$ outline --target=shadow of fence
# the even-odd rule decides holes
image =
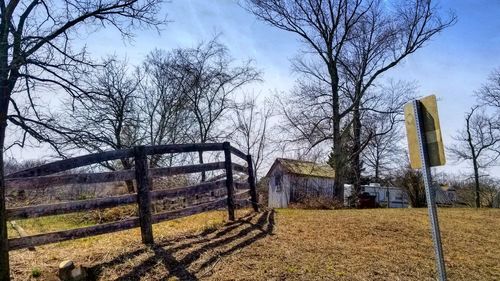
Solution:
[[[251,245],[255,242],[273,234],[274,226],[274,210],[251,214],[229,223],[218,229],[209,229],[199,234],[181,237],[173,241],[164,242],[160,241],[150,248],[145,247],[137,250],[125,253],[108,261],[92,266],[91,270],[94,280],[102,279],[104,273],[108,279],[111,275],[114,280],[139,280],[143,279],[160,280],[167,280],[172,277],[176,280],[199,280],[200,277],[210,275],[219,261],[242,249]],[[117,269],[124,263],[133,264],[126,270]]]

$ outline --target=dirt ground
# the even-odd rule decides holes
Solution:
[[[328,210],[324,211],[288,209],[255,213],[240,211],[236,222],[225,222],[226,212],[211,212],[155,225],[154,230],[156,246],[149,248],[141,245],[139,229],[37,247],[36,251],[21,250],[11,252],[11,270],[15,280],[53,280],[59,262],[68,258],[87,267],[96,280],[434,280],[436,276],[433,251],[426,209]],[[449,280],[500,280],[500,210],[482,209],[440,209],[439,213],[445,257]],[[34,271],[42,272],[39,278],[32,277]],[[25,224],[28,232],[36,230]]]

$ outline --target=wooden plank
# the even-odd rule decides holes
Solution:
[[[254,167],[252,159],[252,156],[249,154],[247,157],[248,179],[248,182],[250,187],[250,191],[252,206],[255,212],[258,212],[258,200],[256,187],[256,183]]]
[[[221,198],[214,201],[178,210],[171,211],[159,213],[153,216],[153,220],[155,223],[167,220],[170,220],[178,218],[192,215],[212,210],[223,208],[226,202],[226,196]]]
[[[137,194],[128,194],[126,195],[116,196],[96,199],[72,201],[68,202],[23,207],[7,209],[7,220],[54,215],[104,208],[108,208],[137,202]],[[207,182],[196,185],[171,189],[151,191],[151,200],[157,200],[167,197],[169,198],[193,196],[197,194],[201,194],[217,190],[225,187],[225,180],[221,180],[214,182]]]
[[[131,170],[126,170],[122,171],[107,172],[95,173],[87,173],[50,176],[12,178],[6,179],[7,188],[28,189],[36,189],[42,187],[46,188],[46,187],[71,184],[88,184],[109,182],[133,180],[135,177],[135,171]],[[195,173],[203,171],[209,171],[221,169],[224,169],[224,162],[215,162],[211,163],[163,168],[150,169],[150,174],[152,178],[176,175],[180,174]]]
[[[167,198],[184,197],[192,196],[197,194],[201,194],[209,192],[226,187],[225,186],[226,182],[225,180],[221,180],[214,182],[206,182],[195,185],[190,186],[171,189],[160,190],[156,190],[151,192],[151,199],[156,200],[161,199],[167,197]]]
[[[231,147],[231,153],[246,161],[247,157],[246,159],[246,154],[236,148],[232,146]]]
[[[141,231],[142,242],[145,244],[152,244],[154,243],[152,227],[151,198],[150,192],[151,186],[151,182],[149,176],[147,155],[146,155],[144,146],[136,146],[134,150],[135,158],[135,169],[137,188],[137,199],[139,207],[139,216]]]
[[[248,170],[246,169],[248,168],[236,163],[232,163],[232,169],[238,172],[244,173],[247,174]]]
[[[7,175],[7,178],[30,177],[43,176],[64,171],[105,161],[113,160],[132,157],[133,155],[133,149],[125,149],[121,150],[117,150],[91,154],[57,161]],[[219,151],[224,149],[221,143],[196,143],[194,144],[176,144],[152,146],[145,147],[145,151],[147,155],[157,154],[191,152],[206,151]]]
[[[52,243],[75,239],[80,238],[102,234],[133,228],[139,226],[139,218],[133,218],[116,222],[101,224],[82,228],[53,232],[18,238],[9,239],[8,243],[9,245],[9,251],[14,250],[31,247]]]
[[[9,251],[42,245],[52,243],[92,236],[119,231],[140,226],[139,218],[135,217],[129,219],[116,222],[102,224],[81,228],[40,234],[18,238],[9,239]],[[152,222],[157,223],[163,221],[175,219],[208,211],[223,208],[226,202],[226,196],[219,199],[211,202],[210,202],[183,209],[155,214],[152,218]]]
[[[217,175],[207,180],[207,182],[213,182],[221,179],[225,179],[226,175],[225,170],[223,174],[221,174]]]
[[[10,221],[10,223],[12,226],[18,233],[20,237],[25,237],[29,236],[25,230],[14,221]],[[29,247],[27,248],[31,251],[35,251],[35,247]]]
[[[241,191],[234,194],[235,200],[238,200],[246,198],[250,198],[250,190],[243,190],[245,191]]]
[[[51,204],[39,205],[15,208],[7,209],[7,219],[11,220],[16,219],[54,215],[75,212],[104,208],[108,208],[137,202],[137,194],[128,194],[126,195],[109,197],[89,200],[82,200]]]
[[[43,176],[60,172],[105,161],[113,160],[132,157],[133,155],[133,149],[124,149],[120,150],[110,151],[86,155],[62,160],[42,165],[32,168],[7,175],[6,178],[32,177]]]
[[[225,169],[224,162],[213,162],[215,163],[210,163],[190,165],[173,167],[159,168],[150,169],[150,174],[152,178],[155,178],[167,176],[171,176],[181,174],[196,173],[204,171],[211,171],[216,170]]]
[[[159,154],[176,153],[193,152],[206,151],[220,151],[224,149],[221,143],[194,143],[192,144],[171,144],[165,145],[149,146],[145,147],[147,155]]]
[[[231,152],[230,150],[231,146],[229,142],[224,142],[223,145],[224,149],[225,163],[226,176],[227,198],[227,202],[228,214],[229,220],[234,221],[235,217],[234,210],[235,206],[234,205],[234,195],[233,176],[232,167],[233,167],[231,159]]]
[[[234,181],[234,185],[236,189],[250,189],[250,184],[248,182]]]
[[[35,177],[28,177],[10,178],[5,180],[7,188],[28,189],[26,190],[72,184],[88,184],[110,182],[132,180],[135,178],[135,172],[132,170],[126,170],[122,171],[107,172],[95,173],[70,174],[66,175],[45,176]]]
[[[245,198],[235,200],[235,203],[237,207],[242,208],[246,207],[251,204],[251,198],[249,197]]]

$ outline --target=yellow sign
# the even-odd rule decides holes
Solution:
[[[445,160],[444,147],[442,139],[437,108],[436,95],[432,95],[424,98],[420,99],[421,108],[423,117],[422,119],[426,144],[428,154],[429,158],[430,166],[440,166],[445,164]],[[422,167],[422,163],[420,157],[419,145],[416,127],[416,123],[414,110],[412,101],[404,106],[405,123],[406,127],[408,144],[410,159],[410,164],[412,168],[417,169]]]

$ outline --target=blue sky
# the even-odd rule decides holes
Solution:
[[[247,12],[234,0],[174,0],[164,5],[163,10],[171,21],[160,34],[152,30],[137,30],[135,40],[130,42],[123,41],[118,33],[111,30],[100,31],[82,39],[81,43],[86,45],[93,56],[99,57],[111,54],[127,57],[131,63],[139,63],[153,48],[169,49],[179,47],[191,47],[201,40],[208,40],[215,34],[221,33],[220,41],[225,44],[236,59],[253,59],[256,65],[263,73],[264,82],[253,86],[254,90],[264,95],[273,91],[286,91],[292,87],[295,80],[290,69],[290,59],[296,55],[301,46],[296,36],[269,26],[257,20]],[[458,17],[458,23],[437,36],[422,49],[407,59],[395,69],[382,78],[387,79],[401,79],[418,82],[419,87],[419,95],[436,94],[439,100],[439,109],[445,144],[451,143],[451,136],[462,126],[464,114],[474,102],[473,92],[483,83],[491,70],[500,66],[500,1],[492,0],[470,0],[454,1],[450,0],[438,2],[444,12],[452,9]]]

